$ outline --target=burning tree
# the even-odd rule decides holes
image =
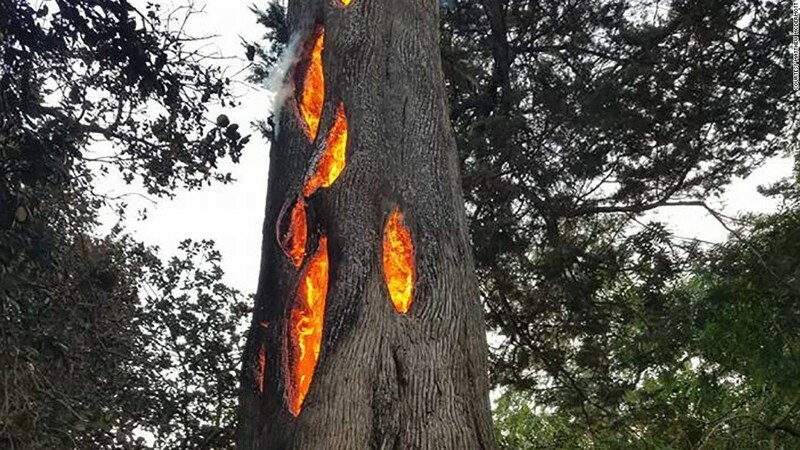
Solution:
[[[278,113],[278,131],[272,147],[260,279],[242,376],[240,448],[493,448],[486,367],[487,347],[466,226],[457,154],[448,116],[439,52],[438,3],[434,0],[291,0],[288,7],[288,23],[300,43],[286,83],[293,89]]]

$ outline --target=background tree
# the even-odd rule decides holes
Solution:
[[[494,348],[492,372],[496,384],[511,385],[535,396],[536,404],[558,409],[563,421],[591,437],[606,429],[618,440],[635,439],[640,432],[626,415],[627,396],[651,370],[673,362],[679,344],[688,335],[686,300],[673,290],[699,252],[698,243],[678,238],[648,212],[673,205],[697,205],[698,213],[737,176],[749,175],[767,157],[778,155],[797,144],[796,93],[791,92],[788,4],[768,1],[672,2],[642,1],[564,2],[466,1],[444,21],[442,50],[453,106],[451,114],[462,155],[471,231],[489,324],[503,341]]]
[[[109,198],[94,191],[99,176],[117,168],[130,183],[138,179],[152,195],[171,196],[180,187],[196,188],[212,180],[229,182],[230,176],[215,169],[221,159],[237,159],[246,139],[222,116],[216,125],[205,117],[211,101],[233,106],[227,79],[194,49],[195,38],[182,31],[193,10],[188,5],[166,13],[153,4],[139,10],[125,1],[73,1],[33,2],[15,0],[0,2],[0,288],[0,445],[4,448],[58,448],[227,447],[231,441],[238,335],[234,329],[243,311],[240,294],[222,284],[219,256],[208,243],[183,243],[179,257],[162,264],[153,251],[116,229],[107,236],[98,236],[98,215],[103,208],[114,208],[121,217],[126,213],[124,198]]]
[[[604,447],[665,448],[793,448],[800,440],[798,401],[800,397],[800,358],[796,323],[800,314],[800,300],[797,287],[799,211],[795,208],[768,215],[749,218],[749,225],[736,237],[709,252],[693,266],[690,277],[674,288],[668,297],[675,299],[667,307],[680,331],[669,333],[667,338],[646,343],[655,352],[673,355],[656,365],[650,365],[637,384],[625,392],[624,407],[614,419],[632,428],[633,434],[620,434],[606,423],[587,432],[584,425],[571,420],[569,409],[546,410],[523,391],[509,391],[500,399],[496,413],[498,436],[504,448],[571,448],[597,446]],[[617,357],[620,363],[636,366],[642,364],[633,350]],[[628,347],[635,348],[636,342],[630,341]],[[638,327],[650,325],[641,320]]]

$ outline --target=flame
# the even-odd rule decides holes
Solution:
[[[310,259],[298,289],[298,293],[290,314],[289,345],[289,379],[287,383],[289,410],[295,416],[299,415],[302,405],[312,380],[321,345],[325,305],[328,283],[328,263],[327,240],[324,236],[320,238],[318,250]]]
[[[258,357],[258,366],[256,376],[257,388],[259,393],[263,393],[264,376],[265,372],[266,358],[266,351],[265,347],[262,343],[259,348]]]
[[[324,86],[324,79],[322,61],[322,53],[324,46],[324,30],[320,27],[317,32],[310,56],[311,58],[303,80],[303,88],[299,106],[300,112],[307,125],[307,133],[309,140],[313,141],[316,136],[318,128],[320,116],[322,111],[325,91]]]
[[[383,264],[385,281],[392,301],[396,310],[400,313],[404,314],[409,310],[413,295],[414,273],[414,266],[413,245],[410,233],[403,223],[403,213],[396,207],[390,214],[384,228],[383,247]]]
[[[314,193],[320,187],[328,187],[332,185],[338,177],[344,168],[346,157],[346,149],[348,133],[348,126],[347,119],[342,102],[338,106],[334,123],[328,135],[325,150],[318,162],[313,176],[307,180],[303,190],[303,195],[307,197]]]
[[[351,2],[353,0],[341,0],[341,2],[344,6],[348,6]]]
[[[305,203],[302,198],[298,198],[291,210],[289,227],[283,239],[282,246],[285,252],[297,267],[300,267],[305,256],[305,251],[307,236],[307,224]]]

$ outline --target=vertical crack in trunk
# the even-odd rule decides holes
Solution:
[[[291,211],[289,224],[286,232],[280,242],[282,250],[292,261],[296,267],[300,267],[305,257],[308,228],[306,213],[306,204],[302,197],[297,197]]]
[[[264,379],[266,363],[266,349],[263,343],[259,347],[257,372],[255,377],[259,394],[263,394],[264,384]]]
[[[328,288],[328,256],[327,237],[320,237],[317,251],[308,262],[302,277],[295,300],[290,313],[289,324],[289,336],[287,374],[287,401],[290,412],[295,416],[299,414],[313,378],[321,346],[326,299]]]
[[[316,161],[312,157],[312,162],[315,166],[313,173],[307,180],[303,188],[303,195],[307,197],[311,196],[315,191],[321,187],[330,187],[337,179],[345,166],[348,131],[348,127],[347,120],[343,104],[340,102],[337,109],[335,119],[333,125],[326,136],[326,144],[324,150]]]
[[[396,311],[402,314],[408,313],[413,297],[414,277],[414,255],[411,235],[403,220],[403,213],[396,207],[389,215],[384,228],[382,257],[385,282],[392,302]]]
[[[306,124],[306,133],[309,141],[314,141],[316,136],[323,107],[325,92],[322,58],[322,52],[324,48],[324,30],[320,25],[315,31],[313,45],[310,52],[310,56],[306,70],[303,79],[299,105],[299,111]]]

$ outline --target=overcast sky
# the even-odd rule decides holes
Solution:
[[[270,107],[270,93],[261,86],[249,86],[242,81],[246,71],[238,76],[235,91],[240,97],[242,107],[224,111],[235,122],[240,123],[242,135],[253,132],[253,138],[244,151],[240,165],[228,164],[222,167],[229,169],[237,181],[230,185],[215,184],[200,191],[179,193],[174,200],[160,200],[154,205],[131,196],[130,202],[134,208],[147,206],[148,218],[139,221],[134,213],[125,223],[128,232],[145,243],[159,246],[164,257],[174,254],[178,243],[185,238],[214,240],[222,255],[226,283],[246,293],[253,293],[256,288],[261,241],[261,230],[267,183],[269,144],[249,125],[251,121],[266,118]],[[234,58],[217,63],[227,66],[230,74],[238,73],[246,64],[240,38],[257,41],[265,30],[255,22],[255,17],[249,9],[250,1],[226,0],[208,0],[205,4],[205,12],[196,16],[187,24],[191,35],[218,35],[209,41],[212,46],[205,50]],[[737,180],[721,200],[709,202],[728,216],[744,212],[765,212],[775,209],[776,203],[758,194],[755,187],[791,175],[791,164],[787,158],[775,158],[745,180]],[[725,239],[726,230],[700,207],[670,207],[659,213],[678,236],[716,242]],[[115,178],[108,178],[100,184],[99,192],[117,195],[137,190]],[[115,217],[110,211],[104,217],[104,228],[113,224]]]

